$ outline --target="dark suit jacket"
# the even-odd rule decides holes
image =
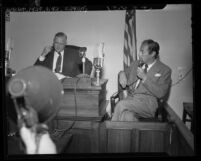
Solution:
[[[77,46],[67,45],[66,46],[64,50],[63,66],[62,73],[62,74],[66,76],[74,77],[79,74],[81,74],[83,69],[82,64],[82,59],[79,55],[79,48],[81,48]],[[34,64],[35,65],[40,65],[49,68],[51,71],[53,67],[54,50],[51,50],[46,56],[44,61],[40,61],[39,58],[38,58]],[[85,68],[85,73],[89,75],[91,74],[92,66],[92,62],[88,59],[86,57]]]

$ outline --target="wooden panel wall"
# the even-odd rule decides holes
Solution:
[[[153,153],[157,153],[166,154],[170,156],[190,156],[194,155],[194,137],[191,132],[174,113],[169,107],[166,109],[168,113],[168,122],[118,122],[106,121],[104,122],[88,120],[82,121],[83,120],[76,121],[72,129],[67,132],[72,134],[73,139],[65,149],[65,153],[112,153],[116,154],[131,153],[141,152],[145,153],[148,152],[149,154]],[[54,121],[58,123],[54,126],[59,129],[67,129],[74,122],[67,119]]]
[[[167,142],[169,135],[169,128],[167,123],[157,123],[137,122],[106,122],[106,139],[107,137],[106,144],[107,152],[113,153],[142,152],[166,152],[166,151],[168,147],[168,142]]]
[[[64,151],[66,153],[97,153],[104,152],[105,149],[104,144],[103,132],[101,132],[102,126],[99,122],[93,121],[76,121],[72,129],[68,130],[68,133],[72,134],[72,140],[68,145]],[[73,121],[62,120],[58,120],[60,121],[57,121],[57,128],[61,130],[63,129],[67,129],[72,125]]]

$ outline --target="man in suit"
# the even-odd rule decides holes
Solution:
[[[112,121],[138,121],[139,117],[147,118],[154,117],[154,115],[158,106],[157,100],[165,97],[168,93],[171,83],[171,69],[166,65],[159,60],[159,44],[151,39],[143,41],[141,45],[140,50],[139,60],[145,64],[141,67],[139,67],[139,61],[135,61],[124,71],[119,72],[119,82],[123,89],[124,88],[128,87],[128,96],[124,99],[118,102],[115,108],[114,115],[113,113]]]
[[[54,38],[53,41],[53,46],[46,46],[43,51],[39,58],[38,58],[34,64],[35,65],[41,65],[48,68],[54,72],[63,74],[65,76],[74,77],[80,74],[82,74],[83,70],[82,72],[83,65],[82,62],[82,58],[80,55],[79,51],[80,47],[75,46],[67,45],[67,38],[66,34],[62,32],[57,32],[59,33],[56,33]],[[92,64],[90,60],[86,58],[85,61],[85,74],[86,74],[90,75],[92,68]]]

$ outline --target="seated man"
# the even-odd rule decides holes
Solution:
[[[41,65],[48,68],[54,72],[63,74],[65,76],[74,77],[82,73],[82,59],[79,55],[79,47],[67,45],[67,35],[62,32],[58,32],[55,36],[53,40],[53,46],[46,46],[43,51],[41,55],[36,61],[34,64],[35,65]],[[92,63],[86,57],[85,68],[85,74],[91,75],[92,66]]]
[[[115,108],[114,114],[111,121],[137,121],[139,117],[147,118],[154,117],[155,112],[158,106],[157,98],[162,98],[168,94],[169,89],[171,82],[171,69],[166,65],[162,63],[159,59],[159,44],[154,41],[149,39],[142,42],[140,50],[139,60],[143,62],[144,64],[141,69],[139,66],[139,61],[134,61],[127,70],[119,72],[119,83],[124,89],[126,86],[129,87],[128,96],[124,99],[118,102]]]

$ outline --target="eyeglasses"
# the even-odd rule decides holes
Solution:
[[[54,44],[62,45],[66,45],[66,43],[64,43],[54,42]]]

